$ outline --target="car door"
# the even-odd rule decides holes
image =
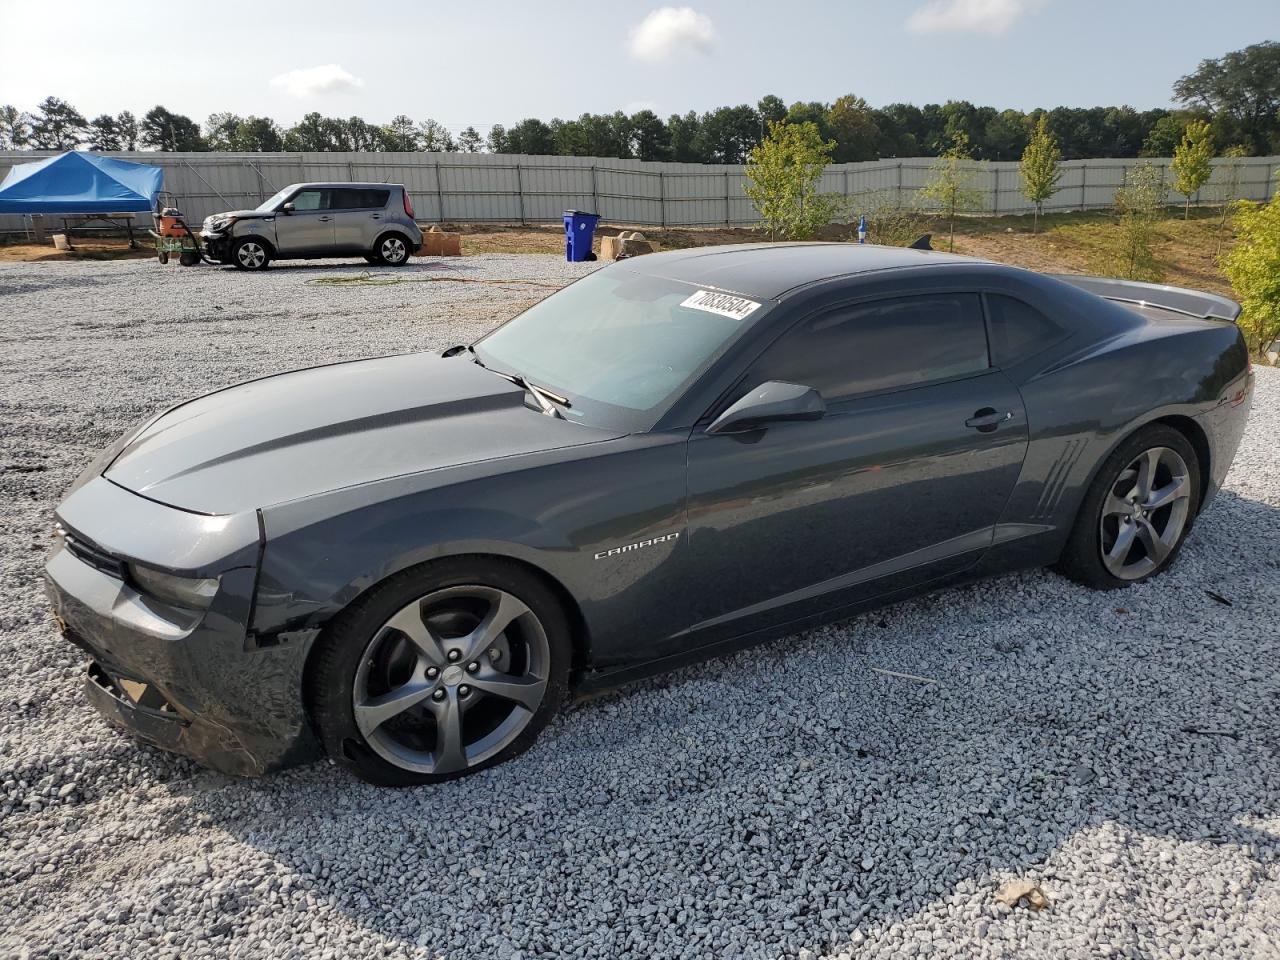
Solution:
[[[995,525],[1017,479],[1027,445],[1027,422],[1018,389],[990,364],[980,297],[969,292],[891,297],[825,310],[797,323],[758,357],[719,410],[761,383],[779,381],[813,386],[823,394],[827,412],[819,420],[776,423],[748,434],[712,434],[701,423],[690,437],[688,463],[688,555],[696,642],[708,642],[763,629],[956,573],[975,562],[992,541]]]
[[[370,252],[378,235],[383,229],[386,205],[390,194],[389,189],[346,187],[331,190],[334,221],[334,240],[336,252],[346,254],[362,254]]]
[[[330,206],[329,189],[308,187],[298,191],[285,203],[293,205],[291,212],[285,210],[283,204],[275,219],[278,255],[293,257],[308,255],[328,255],[332,253],[334,244],[334,218]]]

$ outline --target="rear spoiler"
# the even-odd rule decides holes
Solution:
[[[1197,318],[1216,319],[1235,322],[1243,309],[1232,300],[1214,294],[1166,285],[1091,276],[1052,274],[1053,278],[1105,299],[1142,306],[1151,306]]]

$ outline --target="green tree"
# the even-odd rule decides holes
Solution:
[[[236,130],[243,121],[240,116],[230,112],[222,112],[209,115],[205,125],[205,140],[209,149],[215,151],[231,151],[237,149],[234,145]]]
[[[478,132],[474,127],[469,125],[459,134],[458,140],[458,144],[461,151],[467,153],[479,153],[482,147],[483,142]]]
[[[1161,169],[1150,163],[1145,162],[1127,170],[1122,186],[1115,193],[1115,206],[1120,219],[1119,249],[1115,257],[1108,257],[1104,270],[1110,273],[1118,272],[1123,278],[1133,280],[1158,281],[1163,280],[1164,270],[1154,251],[1159,222],[1165,212],[1167,201],[1167,187]]]
[[[1267,204],[1261,205],[1239,200],[1235,205],[1234,225],[1237,241],[1222,259],[1222,266],[1243,309],[1239,324],[1253,353],[1261,355],[1270,343],[1280,336],[1280,191]]]
[[[881,132],[876,122],[874,113],[863,98],[850,94],[838,98],[827,111],[827,125],[837,144],[833,160],[838,163],[864,161],[877,159]]]
[[[836,143],[822,139],[815,124],[776,122],[771,124],[767,138],[751,150],[747,167],[745,192],[761,216],[761,226],[775,241],[779,236],[789,240],[807,239],[832,220],[842,200],[839,196],[818,193],[817,188],[825,168],[831,161]]]
[[[670,148],[671,160],[679,162],[706,162],[701,150],[702,140],[700,118],[695,112],[691,111],[684,115],[672,115],[667,122],[667,128],[670,138]]]
[[[637,159],[651,161],[666,160],[670,158],[671,146],[669,131],[661,119],[651,110],[646,109],[637,112],[630,117],[630,126],[632,138],[632,153]]]
[[[417,133],[420,149],[427,152],[456,152],[458,148],[448,128],[433,119],[426,119],[419,124]]]
[[[206,149],[199,127],[194,121],[184,115],[172,113],[162,106],[157,105],[144,116],[141,125],[141,139],[143,143],[162,151],[198,151]]]
[[[121,149],[127,151],[137,151],[140,133],[139,124],[136,118],[131,112],[126,110],[118,114],[116,118],[117,130],[121,145]]]
[[[1035,213],[1033,223],[1033,232],[1038,232],[1038,221],[1042,212],[1043,202],[1051,198],[1057,191],[1062,174],[1061,167],[1061,152],[1056,140],[1048,130],[1047,116],[1040,115],[1035,131],[1023,153],[1019,169],[1024,196],[1035,204]]]
[[[1280,146],[1280,42],[1265,41],[1214,59],[1203,60],[1195,72],[1179,79],[1174,86],[1175,97],[1184,103],[1201,105],[1216,120],[1221,118],[1226,136],[1245,142],[1253,153],[1260,155]]]
[[[757,111],[760,117],[761,129],[765,131],[770,123],[780,121],[786,118],[787,110],[785,103],[775,95],[769,94],[761,98],[757,104]]]
[[[348,125],[346,121],[331,119],[313,111],[307,114],[284,134],[282,148],[290,152],[334,152],[349,149],[381,149],[381,130],[355,118],[368,135],[369,143],[361,147],[350,146]]]
[[[398,115],[380,129],[385,150],[396,152],[415,152],[419,147],[418,137],[415,125],[412,119],[406,115]]]
[[[10,150],[22,148],[28,144],[30,131],[29,117],[12,105],[2,105],[0,109],[0,149]]]
[[[122,149],[118,121],[109,114],[102,114],[90,121],[89,126],[89,141],[90,149],[96,151],[118,151]]]
[[[88,132],[88,124],[84,117],[70,104],[55,97],[48,97],[38,105],[35,115],[31,116],[28,143],[37,149],[52,150],[73,150],[84,141]]]
[[[486,141],[487,147],[489,152],[495,154],[509,153],[507,132],[504,126],[500,124],[494,124],[490,128]]]
[[[1180,143],[1175,149],[1171,167],[1174,178],[1174,188],[1185,196],[1184,220],[1189,219],[1189,208],[1194,195],[1207,183],[1213,171],[1212,163],[1214,151],[1209,123],[1197,120],[1188,123]]]
[[[931,177],[920,192],[923,198],[935,204],[949,223],[949,249],[954,251],[954,228],[957,215],[962,212],[982,209],[982,193],[973,186],[976,174],[967,139],[962,132],[954,136],[952,144],[931,167]]]

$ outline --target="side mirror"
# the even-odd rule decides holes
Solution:
[[[286,214],[292,215],[295,211],[295,205],[291,202],[287,202],[281,206],[280,210]]]
[[[820,393],[811,387],[776,381],[771,381],[757,386],[727,409],[708,426],[706,432],[712,434],[736,433],[757,429],[773,422],[815,420],[820,419],[827,409]]]

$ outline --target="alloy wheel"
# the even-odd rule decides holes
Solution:
[[[1191,485],[1187,463],[1175,450],[1162,446],[1145,450],[1118,474],[1103,502],[1100,520],[1100,545],[1103,564],[1112,575],[1123,580],[1136,580],[1154,572],[1165,563],[1175,548],[1185,528],[1189,514]]]
[[[382,242],[381,249],[381,255],[386,262],[394,264],[399,263],[404,260],[407,254],[407,249],[405,243],[399,237],[389,237]]]
[[[250,241],[240,244],[236,252],[236,256],[240,264],[248,269],[257,269],[263,266],[266,259],[266,253],[262,246],[255,242]]]
[[[487,760],[521,735],[542,702],[550,673],[550,649],[544,626],[524,602],[506,591],[479,584],[436,590],[404,606],[375,632],[364,652],[352,687],[355,724],[370,747],[387,761],[405,770],[433,774],[456,773]]]

